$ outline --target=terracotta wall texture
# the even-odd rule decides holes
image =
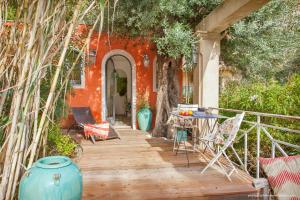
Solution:
[[[130,54],[134,58],[136,65],[136,75],[137,109],[138,112],[139,96],[148,93],[149,95],[149,100],[151,108],[154,108],[154,113],[152,125],[154,125],[156,99],[157,93],[153,91],[153,62],[156,56],[156,48],[154,44],[147,40],[139,38],[126,38],[112,35],[108,36],[107,34],[103,33],[98,41],[98,33],[94,32],[90,40],[89,51],[93,50],[97,50],[96,59],[95,63],[91,65],[85,65],[85,88],[73,88],[67,99],[69,107],[90,107],[93,115],[97,122],[101,123],[102,104],[101,100],[102,96],[102,91],[101,68],[103,57],[111,51],[116,49],[123,50]],[[144,67],[143,62],[143,56],[145,53],[149,56],[150,62],[149,67]],[[85,32],[86,32],[86,26],[79,26],[76,32],[77,36]],[[66,120],[63,120],[62,126],[66,127],[70,125],[71,113]],[[182,83],[182,74],[180,69],[178,73],[180,83]]]

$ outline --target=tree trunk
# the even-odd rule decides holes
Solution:
[[[178,60],[173,59],[168,57],[158,56],[157,59],[158,81],[159,79],[158,86],[157,98],[156,107],[156,112],[155,127],[153,133],[154,136],[161,137],[159,136],[170,138],[172,135],[168,132],[169,128],[166,123],[172,110],[172,108],[177,106],[179,98],[179,83],[177,74],[178,64]]]

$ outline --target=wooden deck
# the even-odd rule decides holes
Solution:
[[[119,140],[102,141],[94,144],[88,141],[82,141],[83,151],[83,155],[78,162],[83,174],[83,199],[87,200],[96,199],[116,199],[125,200],[148,199],[249,199],[248,195],[257,193],[251,185],[251,178],[242,172],[232,175],[232,183],[222,174],[214,169],[210,169],[205,173],[201,175],[200,172],[206,164],[200,153],[189,153],[191,166],[187,168],[187,163],[185,155],[181,153],[176,156],[172,149],[172,141],[165,140],[162,138],[151,138],[141,131],[125,130],[117,130],[122,138]]]

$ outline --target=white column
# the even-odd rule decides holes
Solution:
[[[200,34],[199,49],[199,58],[198,65],[194,71],[194,92],[193,97],[194,103],[198,103],[200,107],[218,107],[219,95],[219,67],[220,45],[220,34],[214,33],[207,33],[205,34]]]

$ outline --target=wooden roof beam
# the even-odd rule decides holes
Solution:
[[[196,31],[201,33],[201,32],[205,33],[209,32],[216,33],[220,33],[225,30],[237,21],[247,16],[252,12],[257,10],[260,8],[270,0],[224,0],[224,2],[215,9],[196,26]]]

